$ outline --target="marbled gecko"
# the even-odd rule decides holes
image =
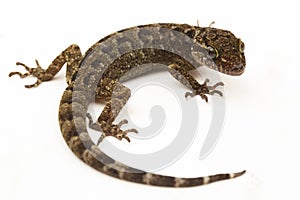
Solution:
[[[47,69],[42,69],[36,60],[37,68],[29,68],[24,63],[16,62],[28,71],[23,74],[19,72],[11,72],[8,76],[19,75],[22,79],[30,75],[36,77],[37,81],[32,85],[25,85],[26,88],[36,87],[42,82],[51,80],[60,70],[65,63],[67,65],[66,80],[68,85],[62,96],[59,109],[59,122],[62,134],[67,144],[77,157],[93,168],[108,175],[132,182],[158,186],[175,187],[185,187],[196,186],[241,176],[245,171],[236,173],[211,175],[206,177],[186,178],[180,178],[150,173],[127,166],[114,160],[105,154],[99,149],[98,145],[105,137],[112,136],[120,140],[125,139],[130,141],[127,133],[132,132],[137,133],[136,129],[121,130],[121,126],[127,123],[127,119],[115,124],[114,120],[131,95],[130,89],[124,86],[121,82],[157,69],[152,65],[146,65],[152,63],[163,64],[173,77],[189,88],[192,92],[187,92],[186,96],[192,97],[198,95],[207,102],[207,95],[218,94],[223,94],[215,88],[223,85],[222,81],[212,86],[208,86],[208,79],[202,84],[195,80],[189,71],[204,65],[223,73],[234,76],[243,74],[245,68],[244,43],[229,31],[208,27],[201,27],[182,24],[159,23],[128,28],[109,35],[96,43],[82,56],[79,46],[74,44],[70,46],[54,59]],[[87,112],[89,103],[94,99],[105,103],[104,109],[95,123]],[[102,131],[97,145],[91,140],[87,128],[88,124],[91,128]]]

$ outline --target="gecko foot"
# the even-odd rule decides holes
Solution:
[[[19,72],[11,72],[9,75],[9,77],[16,75],[20,76],[20,78],[25,78],[31,75],[37,78],[37,81],[33,84],[29,85],[25,85],[26,88],[29,88],[36,87],[41,83],[45,81],[48,81],[52,79],[53,77],[53,75],[47,72],[45,71],[47,70],[42,69],[37,60],[35,60],[37,67],[35,68],[30,68],[26,65],[22,63],[18,62],[15,64],[18,65],[23,66],[27,72],[23,74]]]
[[[137,133],[139,132],[135,129],[131,129],[123,130],[122,131],[121,126],[126,123],[125,122],[127,123],[127,120],[123,120],[117,124],[111,124],[104,121],[100,122],[100,125],[103,132],[105,136],[112,136],[118,139],[119,140],[125,139],[129,142],[130,142],[130,138],[126,135],[131,132],[133,133]]]
[[[122,125],[129,123],[128,122],[126,119],[122,120],[117,124],[113,124],[109,121],[93,122],[91,115],[88,112],[87,117],[89,121],[89,127],[93,129],[98,131],[102,131],[102,134],[98,140],[97,145],[99,145],[105,137],[110,136],[112,136],[119,140],[125,139],[129,142],[130,142],[130,138],[126,135],[129,133],[137,133],[139,132],[135,129],[131,129],[123,130],[121,128]]]
[[[203,84],[200,85],[199,89],[195,90],[194,90],[191,92],[186,92],[185,95],[186,98],[190,97],[194,97],[194,96],[198,95],[207,102],[208,102],[208,96],[207,98],[208,93],[210,95],[217,94],[221,96],[223,96],[222,92],[215,89],[219,86],[224,86],[224,84],[223,82],[219,82],[212,86],[208,86],[207,84],[209,81],[209,79],[206,79]]]

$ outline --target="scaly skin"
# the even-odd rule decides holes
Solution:
[[[121,84],[121,82],[144,74],[157,69],[155,63],[163,64],[173,77],[188,87],[192,91],[186,93],[186,97],[198,95],[207,102],[207,95],[218,94],[223,94],[215,88],[223,85],[222,81],[212,86],[207,85],[208,79],[202,84],[198,83],[188,72],[196,67],[206,66],[223,73],[234,76],[243,74],[245,67],[244,44],[229,31],[208,27],[200,27],[183,24],[150,24],[121,30],[102,39],[91,47],[83,57],[78,45],[72,45],[55,58],[46,70],[42,69],[37,62],[37,68],[30,68],[18,61],[17,65],[24,66],[28,73],[12,72],[8,76],[19,75],[22,79],[30,75],[37,77],[37,83],[25,86],[29,88],[36,87],[42,82],[51,80],[67,62],[67,69],[66,78],[68,86],[62,96],[59,109],[59,122],[62,134],[69,147],[77,157],[90,166],[99,171],[111,176],[132,182],[158,186],[175,187],[185,187],[196,186],[241,176],[245,171],[229,174],[219,174],[205,177],[187,178],[179,178],[154,174],[135,169],[118,162],[106,155],[98,148],[98,144],[107,136],[112,136],[120,140],[125,139],[130,142],[127,132],[138,132],[134,129],[122,130],[121,126],[128,122],[124,120],[114,125],[114,120],[131,95],[130,89]],[[93,98],[105,103],[103,111],[95,123],[87,111],[88,105]],[[91,139],[87,130],[86,117],[88,117],[90,127],[103,132],[96,146]],[[144,64],[154,63],[150,67]]]

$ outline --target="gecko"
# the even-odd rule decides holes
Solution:
[[[155,24],[142,25],[120,30],[101,39],[89,48],[83,56],[78,45],[72,44],[54,59],[47,69],[43,69],[36,59],[37,67],[31,68],[20,62],[15,63],[25,68],[26,73],[12,72],[8,76],[18,75],[22,78],[30,76],[36,77],[37,81],[31,85],[25,85],[26,89],[36,87],[43,82],[52,80],[66,63],[66,78],[67,86],[61,98],[58,115],[61,132],[68,146],[77,157],[85,163],[98,171],[113,177],[132,182],[156,186],[173,187],[187,187],[204,185],[210,183],[238,177],[244,174],[246,170],[234,173],[225,173],[200,177],[174,177],[145,171],[128,166],[113,159],[104,153],[98,146],[105,138],[110,136],[120,140],[124,139],[130,142],[129,133],[137,133],[137,129],[129,129],[125,130],[121,127],[129,122],[125,119],[116,124],[115,119],[130,97],[131,93],[130,89],[123,84],[124,81],[149,73],[156,70],[155,64],[162,64],[172,77],[187,87],[190,91],[186,92],[185,97],[199,96],[207,102],[209,95],[217,94],[222,96],[221,92],[215,88],[225,85],[221,81],[213,85],[208,85],[209,79],[205,79],[201,85],[189,72],[198,67],[205,66],[222,73],[233,76],[237,76],[243,74],[246,64],[244,52],[245,44],[230,31],[210,27],[202,27],[185,24],[167,23],[157,23]],[[95,123],[87,110],[91,101],[96,99],[99,103],[104,103],[104,108]],[[100,135],[97,143],[93,142],[88,132],[88,127],[99,131]]]

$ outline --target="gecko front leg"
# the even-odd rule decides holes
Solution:
[[[185,96],[186,98],[190,96],[191,97],[198,95],[207,102],[208,102],[207,94],[211,95],[216,94],[217,94],[221,96],[224,96],[223,95],[220,91],[215,89],[219,86],[224,86],[223,82],[219,82],[212,86],[208,86],[207,84],[209,81],[209,79],[206,79],[203,84],[198,83],[198,82],[194,77],[190,75],[187,69],[183,66],[183,67],[177,64],[172,64],[168,66],[168,69],[170,73],[173,77],[192,90],[192,92],[186,92]]]
[[[29,88],[36,87],[43,82],[48,81],[50,81],[60,70],[65,63],[67,63],[67,67],[66,80],[69,85],[71,82],[71,77],[74,72],[74,71],[78,70],[80,61],[82,60],[82,55],[79,46],[75,44],[71,45],[66,49],[59,55],[54,59],[47,69],[43,69],[39,64],[37,60],[36,61],[37,68],[31,68],[26,65],[22,63],[18,62],[15,64],[18,65],[23,66],[27,72],[23,74],[19,72],[10,72],[9,77],[16,75],[18,75],[22,78],[28,77],[29,76],[33,76],[37,78],[37,80],[34,84],[30,85],[25,85],[26,88]]]

